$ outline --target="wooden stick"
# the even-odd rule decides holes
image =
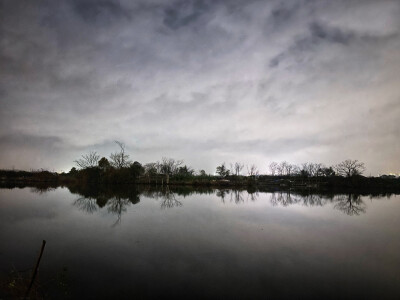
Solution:
[[[35,278],[36,277],[40,262],[41,258],[43,254],[46,242],[47,241],[43,240],[39,256],[33,273],[32,276],[30,283],[25,295],[24,299],[27,299],[29,295],[31,289],[33,285]]]

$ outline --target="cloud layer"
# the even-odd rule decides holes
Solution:
[[[400,171],[400,53],[400,1],[353,0],[333,1],[318,0],[290,1],[143,1],[2,1],[0,12],[0,148],[0,168],[48,168],[52,170],[68,170],[80,155],[93,149],[106,156],[114,149],[113,140],[124,141],[133,159],[145,163],[168,155],[182,160],[196,168],[204,168],[211,173],[220,162],[238,161],[257,164],[262,172],[266,172],[268,163],[274,160],[287,160],[292,162],[317,161],[332,164],[348,158],[356,158],[366,163],[368,175]]]

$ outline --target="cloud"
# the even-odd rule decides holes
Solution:
[[[240,160],[266,165],[268,161],[283,159],[294,162],[318,160],[330,164],[349,157],[363,160],[371,173],[395,171],[400,168],[397,156],[399,143],[395,136],[398,131],[399,65],[400,28],[398,15],[400,4],[396,1],[230,1],[110,1],[32,2],[23,5],[17,2],[4,2],[0,15],[2,19],[0,46],[0,135],[7,138],[0,140],[7,150],[0,160],[0,167],[41,168],[53,144],[34,142],[40,137],[57,138],[58,156],[49,167],[70,168],[73,160],[86,151],[95,150],[106,156],[113,150],[113,140],[124,141],[133,158],[142,162],[154,161],[163,156],[179,157],[196,168],[206,168],[210,173],[221,161]],[[11,142],[11,136],[26,137],[26,143]],[[20,151],[32,165],[17,159]]]
[[[129,15],[125,9],[121,5],[119,2],[109,1],[82,1],[78,0],[72,2],[74,11],[86,22],[93,22],[95,23],[100,20],[104,22],[104,19],[108,20],[113,19],[129,18]]]

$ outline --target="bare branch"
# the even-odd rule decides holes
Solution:
[[[79,159],[74,161],[76,165],[82,169],[93,167],[96,167],[100,158],[100,156],[95,151],[91,151],[87,154],[81,156],[83,157]]]
[[[114,167],[119,169],[121,168],[128,167],[132,162],[133,161],[129,160],[129,155],[125,153],[125,144],[121,142],[117,141],[114,142],[119,146],[120,150],[111,154],[110,157],[110,164]]]
[[[344,161],[335,166],[335,169],[338,175],[349,177],[353,176],[360,175],[365,171],[365,168],[364,163],[360,162],[357,160],[352,160],[348,159]]]

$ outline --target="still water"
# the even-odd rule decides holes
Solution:
[[[48,191],[25,188],[23,189],[0,189],[0,269],[3,283],[8,283],[10,271],[22,273],[34,265],[43,239],[47,241],[39,272],[38,282],[46,298],[89,299],[231,298],[237,299],[400,299],[400,196],[320,195],[279,192],[254,192],[226,190],[171,190],[79,191],[59,188]]]

